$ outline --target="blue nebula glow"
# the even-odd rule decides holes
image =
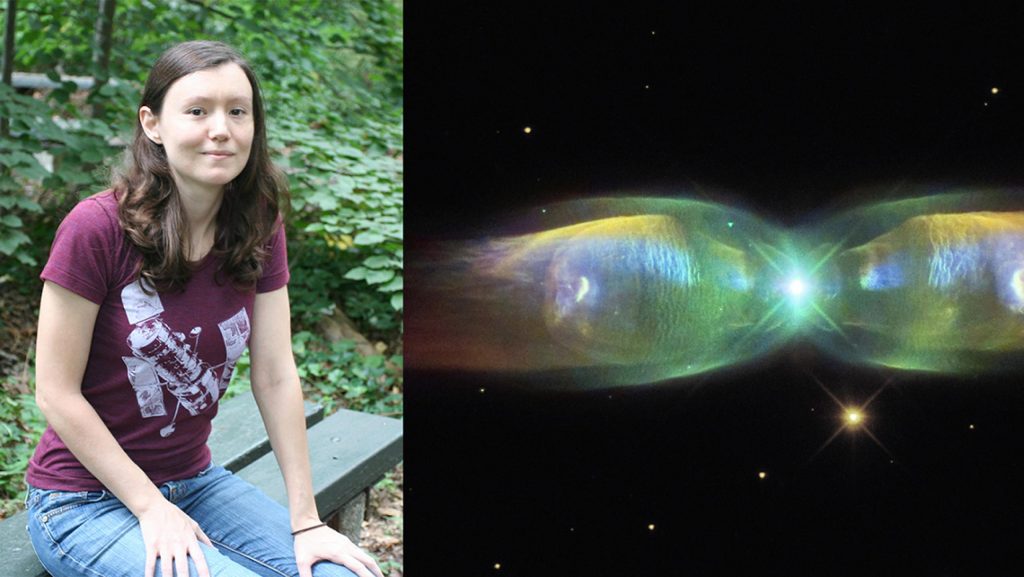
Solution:
[[[907,256],[905,251],[894,255],[882,262],[871,267],[860,276],[860,287],[865,290],[878,291],[895,289],[904,286],[906,280],[904,272],[906,266]]]

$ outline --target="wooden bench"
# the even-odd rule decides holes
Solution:
[[[306,415],[314,488],[318,509],[328,523],[357,542],[370,488],[402,460],[403,421],[343,409],[325,418],[321,407],[306,403]],[[214,461],[265,491],[271,497],[287,507],[287,499],[279,469],[273,455],[252,394],[247,393],[221,403],[209,442]],[[0,522],[0,559],[3,577],[44,577],[48,575],[36,558],[25,529],[27,523],[26,512],[22,512]]]

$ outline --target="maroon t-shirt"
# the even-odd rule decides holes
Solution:
[[[229,383],[236,361],[248,345],[255,293],[273,291],[286,285],[289,279],[283,225],[271,239],[271,249],[255,291],[237,291],[223,273],[217,274],[219,258],[206,256],[182,292],[147,294],[132,274],[140,256],[124,235],[117,218],[117,201],[113,192],[107,191],[81,201],[59,226],[48,261],[40,276],[100,305],[81,391],[128,455],[157,484],[196,475],[211,459],[206,443],[219,399]],[[26,481],[37,488],[79,491],[103,489],[102,484],[78,461],[51,427],[47,427],[29,464]]]

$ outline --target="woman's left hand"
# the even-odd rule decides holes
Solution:
[[[345,566],[360,577],[383,577],[381,570],[373,558],[354,544],[345,536],[324,525],[316,529],[299,534],[294,537],[294,550],[300,577],[312,577],[312,565],[319,561],[330,561]]]

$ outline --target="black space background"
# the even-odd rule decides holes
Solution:
[[[991,4],[922,4],[916,8],[826,2],[754,7],[737,3],[543,3],[503,2],[410,3],[406,8],[406,176],[407,262],[414,262],[425,240],[492,235],[519,213],[553,201],[623,192],[691,196],[702,190],[725,191],[727,199],[785,224],[799,224],[842,203],[868,202],[863,190],[873,187],[895,197],[917,185],[1024,186],[1024,13]],[[616,389],[548,392],[541,379],[418,371],[416,349],[407,349],[405,564],[408,575],[997,575],[1006,562],[1024,561],[1024,379],[1014,374],[938,377],[847,365],[798,343],[763,361],[699,378]],[[888,382],[870,407],[870,429],[886,451],[865,434],[841,435],[815,457],[815,452],[837,428],[838,409],[815,380],[849,403],[862,402]],[[406,316],[416,315],[416,277],[407,275]]]

